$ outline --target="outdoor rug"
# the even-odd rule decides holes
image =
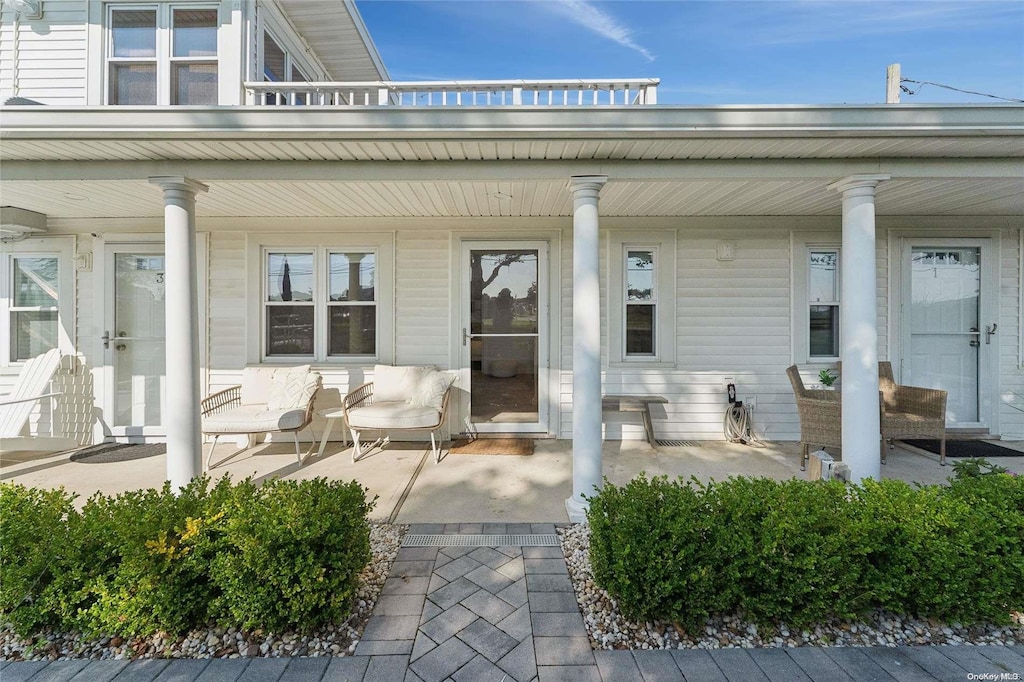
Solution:
[[[532,439],[516,438],[501,438],[499,439],[461,439],[454,442],[449,450],[449,454],[460,455],[507,455],[528,456],[534,453],[534,443]]]
[[[1024,452],[1004,447],[980,440],[946,440],[946,456],[953,458],[981,458],[1004,457],[1024,457]],[[935,454],[940,453],[940,444],[939,440],[912,439],[900,441]]]
[[[166,454],[166,445],[162,443],[144,444],[116,443],[103,443],[88,447],[75,453],[70,457],[70,461],[84,463],[109,463],[129,461]]]

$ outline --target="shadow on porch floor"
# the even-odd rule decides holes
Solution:
[[[213,477],[229,474],[233,479],[278,477],[304,479],[321,476],[344,480],[356,479],[378,500],[372,518],[402,522],[566,522],[564,501],[571,493],[571,440],[538,440],[533,456],[447,456],[437,465],[431,460],[428,443],[393,442],[384,450],[375,450],[354,465],[340,442],[330,444],[322,458],[311,457],[300,467],[289,444],[266,444],[251,449],[212,470]],[[797,443],[774,442],[764,449],[721,442],[706,442],[698,447],[659,447],[656,451],[643,441],[605,441],[603,448],[604,475],[615,484],[622,484],[644,471],[647,475],[692,476],[704,481],[742,474],[780,479],[801,476]],[[94,464],[69,461],[70,452],[53,455],[6,453],[0,457],[0,480],[48,488],[62,486],[79,495],[79,505],[94,492],[114,493],[162,485],[167,464],[163,455],[122,463]],[[922,483],[945,483],[953,468],[938,466],[937,457],[898,447],[882,470],[882,477]],[[997,463],[1017,472],[1024,472],[1024,451],[1020,457],[1001,458]],[[233,451],[235,445],[220,445],[216,455],[223,458]]]

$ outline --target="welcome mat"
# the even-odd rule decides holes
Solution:
[[[501,438],[497,439],[461,439],[454,442],[449,450],[449,454],[462,455],[504,455],[527,456],[534,454],[534,443],[532,439],[518,438]]]
[[[980,440],[946,440],[946,456],[953,458],[981,458],[1004,457],[1024,457],[1024,452],[1004,447]],[[935,454],[940,454],[940,440],[912,439],[900,441]]]
[[[91,446],[77,452],[70,457],[70,461],[84,463],[111,463],[135,460],[166,454],[166,447],[165,443],[142,444],[120,443],[104,443]]]

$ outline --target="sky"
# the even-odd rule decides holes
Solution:
[[[856,104],[885,102],[886,65],[900,62],[903,78],[947,85],[966,90],[1024,100],[1024,0],[842,0],[611,0],[357,0],[357,6],[393,80],[474,80],[660,77],[658,99],[661,104]],[[904,103],[995,102],[999,100],[917,83],[903,83],[917,94],[902,93]]]

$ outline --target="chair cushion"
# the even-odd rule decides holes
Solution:
[[[258,367],[244,367],[242,374],[240,394],[240,401],[242,405],[266,405],[270,396],[273,377],[278,368],[274,367]]]
[[[453,375],[439,371],[431,367],[425,368],[411,402],[413,406],[429,407],[440,412],[443,405],[444,395],[455,379]]]
[[[207,416],[202,419],[202,432],[214,434],[226,434],[255,433],[292,430],[302,427],[305,420],[305,409],[284,409],[272,410],[260,405],[242,405],[242,406]]]
[[[310,371],[310,365],[303,365],[290,368],[280,368],[275,371],[272,377],[270,389],[266,404],[268,409],[305,408],[315,390],[317,374]]]
[[[349,411],[349,425],[355,428],[376,429],[396,429],[429,428],[437,425],[439,418],[439,410],[422,406],[414,406],[403,401],[390,401],[386,402],[375,402],[371,405],[361,406]]]
[[[410,402],[415,394],[425,368],[417,366],[398,366],[376,365],[374,369],[373,385],[374,402],[390,402],[395,401]]]

